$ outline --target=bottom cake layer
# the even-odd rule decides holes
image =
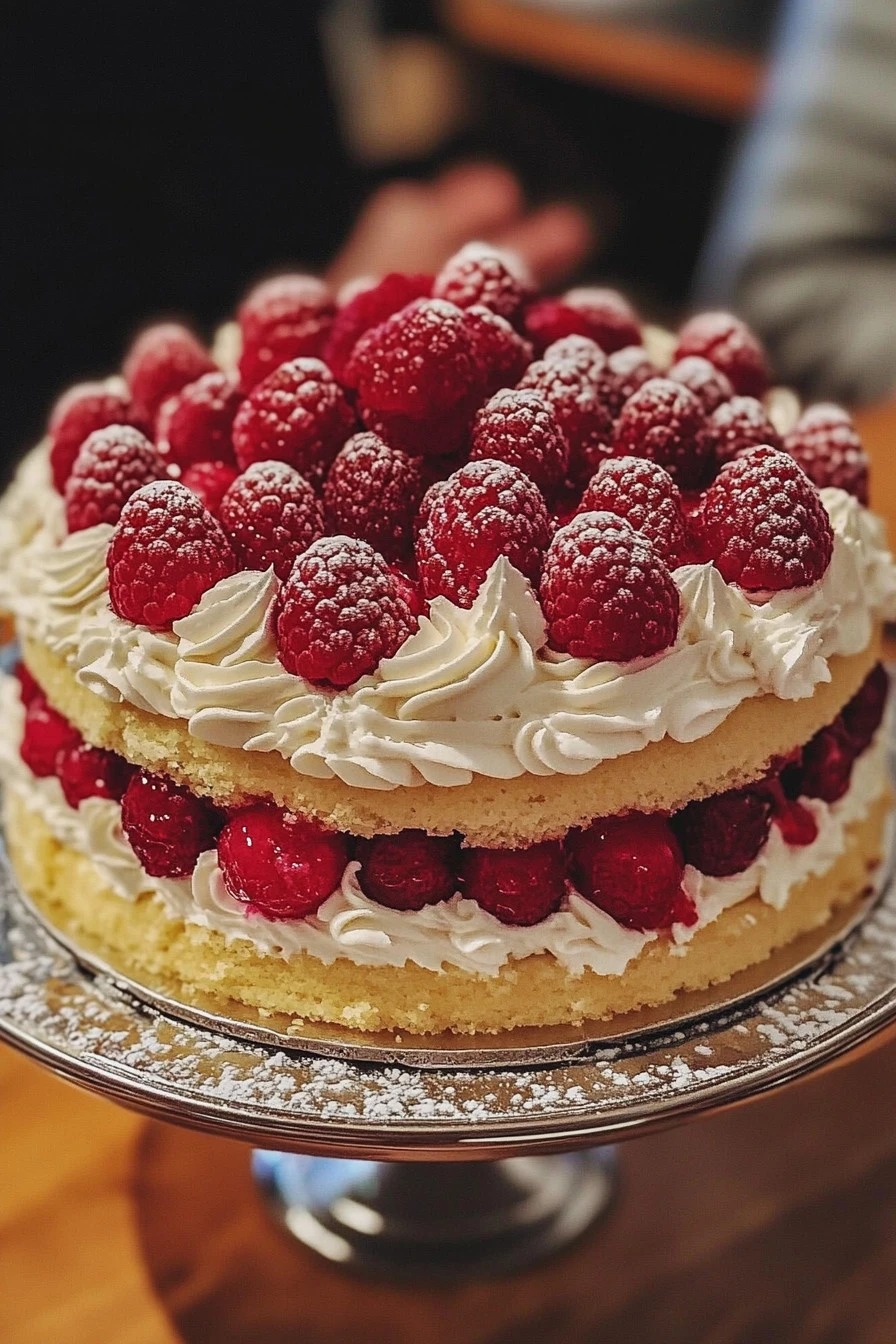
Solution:
[[[159,900],[147,892],[127,903],[107,885],[92,860],[59,842],[42,818],[11,790],[6,797],[6,828],[10,854],[23,887],[52,923],[77,939],[81,937],[115,964],[129,967],[133,976],[163,980],[184,1002],[216,1003],[223,1013],[234,1001],[268,1014],[287,1015],[298,1024],[305,1020],[333,1022],[361,1030],[480,1033],[522,1026],[552,1025],[601,1019],[670,1001],[679,993],[720,983],[825,921],[868,888],[871,873],[880,860],[892,797],[886,785],[865,813],[846,827],[844,849],[823,875],[812,875],[791,887],[785,907],[779,910],[753,895],[726,909],[685,943],[672,947],[666,939],[648,944],[619,976],[602,975],[588,969],[574,976],[546,953],[507,963],[496,976],[479,976],[448,965],[438,973],[410,963],[400,966],[364,966],[340,959],[328,965],[303,952],[284,960],[260,953],[248,940],[229,941],[218,932],[172,918]]]

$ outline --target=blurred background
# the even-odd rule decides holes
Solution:
[[[71,381],[113,370],[137,325],[162,314],[184,315],[207,334],[259,273],[291,265],[329,272],[335,284],[360,273],[434,268],[470,235],[519,246],[548,286],[596,278],[620,285],[654,320],[673,320],[695,303],[735,304],[756,324],[786,378],[813,393],[860,403],[887,398],[896,384],[896,7],[891,0],[283,0],[224,0],[215,7],[170,0],[51,2],[18,6],[6,23],[4,86],[10,130],[4,193],[8,348],[3,367],[3,467],[40,433],[53,396]]]

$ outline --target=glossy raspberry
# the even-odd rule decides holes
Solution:
[[[22,704],[27,708],[33,701],[45,698],[42,690],[39,684],[30,672],[24,662],[20,660],[12,671],[19,683],[19,693]]]
[[[366,332],[417,299],[428,297],[432,294],[433,277],[429,275],[389,273],[378,283],[357,293],[338,310],[330,330],[323,357],[340,382],[345,382],[347,364],[358,340]]]
[[[56,772],[66,800],[71,808],[77,808],[86,798],[95,797],[120,801],[134,772],[134,767],[115,753],[91,746],[81,741],[58,752],[56,763]]]
[[[381,659],[391,657],[417,625],[384,559],[365,541],[337,535],[318,540],[297,559],[277,599],[276,636],[280,658],[287,670],[318,684],[343,688],[375,670]]]
[[[169,629],[173,621],[189,613],[205,591],[237,569],[236,559],[221,526],[187,487],[172,481],[157,481],[138,490],[124,506],[107,554],[111,608],[122,618],[157,629]]]
[[[419,579],[415,577],[400,565],[392,563],[389,567],[399,595],[407,604],[412,616],[417,618],[427,613],[427,603]]]
[[[865,680],[859,689],[840,713],[857,755],[861,753],[870,743],[882,721],[890,688],[890,679],[883,665],[879,662]]]
[[[420,459],[410,456],[399,448],[391,447],[375,434],[367,432],[355,436],[346,443],[332,463],[324,488],[323,496],[329,530],[367,541],[389,562],[409,557],[413,548],[413,522],[424,491],[424,479]]]
[[[852,740],[840,715],[832,724],[819,731],[803,749],[800,770],[799,792],[801,796],[820,798],[829,803],[834,803],[847,792],[856,755],[856,745]]]
[[[780,437],[760,401],[748,396],[736,396],[719,405],[709,418],[709,435],[713,443],[716,461],[720,466],[733,459],[744,449],[765,445],[780,449],[782,445]]]
[[[130,393],[123,382],[118,390],[103,383],[84,383],[69,389],[58,401],[51,415],[49,425],[50,443],[50,465],[55,488],[62,493],[81,445],[95,431],[113,425],[129,425],[146,432],[150,429],[149,421],[137,411]]]
[[[66,719],[49,705],[41,694],[30,701],[26,709],[20,755],[33,774],[38,777],[49,777],[55,774],[57,756],[63,751],[79,744],[81,740],[79,733]]]
[[[554,341],[574,333],[590,337],[607,353],[632,345],[640,345],[641,334],[636,315],[626,299],[613,289],[583,288],[570,289],[561,299],[548,297],[536,300],[527,307],[524,317],[524,330],[539,353]]]
[[[464,309],[477,305],[484,306],[511,322],[516,322],[532,290],[532,284],[524,263],[520,257],[484,243],[470,242],[448,260],[435,278],[432,289],[433,297],[447,300]]]
[[[851,418],[845,410],[832,404],[820,403],[807,407],[794,427],[785,437],[784,446],[818,487],[836,486],[852,494],[864,505],[868,505],[869,487],[869,463]]]
[[[568,447],[552,409],[540,393],[530,390],[505,389],[497,393],[478,411],[473,424],[470,460],[492,459],[506,462],[519,468],[545,493],[551,493],[564,479],[569,455]]]
[[[657,554],[671,570],[687,562],[688,542],[680,492],[668,473],[656,463],[648,459],[622,457],[609,459],[602,464],[584,492],[577,513],[605,511],[627,520],[633,528],[651,541]]]
[[[704,312],[690,319],[680,330],[674,356],[675,361],[691,355],[702,356],[727,376],[736,393],[761,398],[769,384],[769,369],[765,353],[758,339],[741,320],[726,312]]]
[[[613,419],[601,396],[600,382],[591,372],[582,370],[581,361],[575,357],[538,360],[530,365],[518,383],[520,389],[538,391],[552,408],[569,448],[568,472],[572,480],[581,486],[585,485],[604,458],[612,454]]]
[[[580,513],[556,532],[545,558],[540,594],[552,646],[576,657],[623,662],[657,653],[673,644],[678,630],[680,597],[669,571],[650,543],[625,520],[607,512]]]
[[[782,775],[772,775],[763,780],[762,788],[771,802],[773,823],[779,831],[784,842],[791,847],[801,847],[811,844],[818,836],[818,826],[812,812],[799,800],[802,779],[799,765],[785,768]],[[791,798],[787,795],[783,786],[786,781]]]
[[[684,864],[680,847],[668,820],[657,814],[632,813],[627,815],[598,819],[585,830],[571,833],[568,842],[572,879],[577,891],[626,927],[644,931],[669,929],[675,923],[693,924],[698,915],[693,903],[681,886]]]
[[[286,580],[296,558],[324,534],[323,509],[313,489],[303,476],[287,463],[272,461],[254,463],[234,481],[221,502],[219,518],[235,552],[240,568],[264,571],[272,567],[280,580]]]
[[[772,803],[767,793],[760,788],[746,788],[732,790],[690,803],[674,818],[673,825],[683,851],[685,861],[706,875],[718,877],[729,876],[743,871],[753,862],[768,839],[772,816]]]
[[[673,363],[666,375],[670,379],[688,388],[698,398],[706,415],[710,416],[722,403],[731,399],[734,395],[734,389],[726,374],[700,355],[687,355]]]
[[[232,439],[233,420],[243,399],[235,375],[216,370],[187,385],[164,402],[159,412],[156,427],[159,450],[167,460],[183,469],[194,463],[210,461],[232,463],[234,459]]]
[[[473,410],[497,390],[513,387],[523,375],[532,359],[532,346],[504,318],[484,307],[478,305],[466,310],[465,325],[472,341],[474,362],[477,370],[477,376],[466,402]]]
[[[237,812],[227,822],[218,840],[218,858],[226,887],[234,898],[246,904],[249,912],[275,921],[303,919],[315,913],[326,899],[338,890],[349,857],[342,835],[324,830],[313,822],[266,804],[258,804]]]
[[[177,323],[163,323],[148,328],[136,338],[124,361],[123,372],[137,407],[153,421],[163,401],[216,368],[208,352],[188,329]]]
[[[185,469],[181,478],[181,483],[195,494],[209,512],[218,517],[223,497],[238,475],[236,467],[228,463],[211,461],[193,463]]]
[[[644,383],[624,404],[615,425],[614,448],[616,454],[651,458],[664,467],[682,489],[699,489],[710,476],[713,468],[713,444],[706,431],[706,418],[699,400],[689,389],[667,378],[653,378]]]
[[[425,594],[430,600],[441,593],[460,606],[470,607],[494,560],[503,555],[532,582],[536,584],[550,533],[550,520],[544,500],[536,485],[519,468],[493,460],[474,461],[457,471],[438,491],[424,501],[428,519],[417,536],[416,557]]]
[[[566,890],[564,851],[558,841],[544,841],[521,849],[494,849],[474,848],[461,850],[461,871],[464,897],[473,900],[503,923],[510,925],[529,926],[539,923],[559,908]]]
[[[335,302],[326,284],[315,276],[298,274],[282,274],[257,284],[241,304],[238,314],[242,343],[239,365],[240,382],[244,391],[249,391],[281,364],[299,357],[321,357],[330,334],[335,316]]]
[[[761,447],[747,450],[724,467],[704,495],[691,520],[695,543],[703,560],[713,560],[725,579],[746,589],[775,591],[812,584],[822,577],[830,561],[833,545],[832,527],[817,491],[793,459],[774,448]]]
[[[362,890],[369,898],[391,909],[416,910],[450,899],[458,889],[457,868],[457,844],[452,838],[430,836],[421,830],[407,829],[395,835],[379,836],[359,844],[358,855],[362,864],[357,878]]]
[[[152,443],[138,430],[130,426],[116,425],[93,432],[81,446],[64,489],[66,521],[70,533],[102,523],[112,524],[117,523],[124,505],[137,489],[165,476],[164,465]]]
[[[615,419],[628,399],[646,382],[659,375],[659,370],[646,351],[642,347],[636,345],[624,347],[608,356],[600,385],[602,398],[611,416]]]
[[[189,877],[202,853],[214,847],[220,823],[220,814],[208,803],[166,777],[141,770],[132,776],[122,796],[121,822],[126,838],[145,871],[151,876],[176,879]]]
[[[255,461],[281,460],[291,464],[314,485],[321,481],[334,457],[352,431],[356,420],[343,392],[325,365],[318,359],[300,358],[279,367],[253,390],[240,407],[234,420],[233,439],[237,462],[243,470]]]
[[[473,354],[473,341],[462,309],[439,299],[420,299],[415,301],[363,335],[356,344],[346,370],[346,378],[357,390],[362,405],[376,411],[394,413],[429,420],[465,400],[478,375]]]

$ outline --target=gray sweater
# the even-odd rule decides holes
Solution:
[[[860,403],[896,394],[896,0],[794,0],[785,17],[772,63],[766,97],[740,151],[699,272],[696,297],[700,305],[731,305],[749,319],[767,342],[779,374],[807,392]]]

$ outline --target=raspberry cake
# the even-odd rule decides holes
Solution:
[[[24,461],[0,508],[0,604],[14,619],[23,659],[4,683],[0,750],[9,848],[24,887],[50,920],[135,976],[168,982],[183,999],[371,1030],[480,1032],[608,1018],[723,981],[830,918],[868,887],[890,806],[882,731],[889,682],[880,663],[880,624],[896,610],[896,572],[867,498],[867,462],[847,412],[773,388],[758,340],[730,314],[700,314],[674,335],[645,326],[620,294],[595,288],[541,297],[512,256],[470,244],[434,276],[392,274],[336,295],[310,276],[278,276],[253,289],[209,351],[180,325],[150,327],[127,354],[120,377],[71,389],[52,412],[46,439]]]

